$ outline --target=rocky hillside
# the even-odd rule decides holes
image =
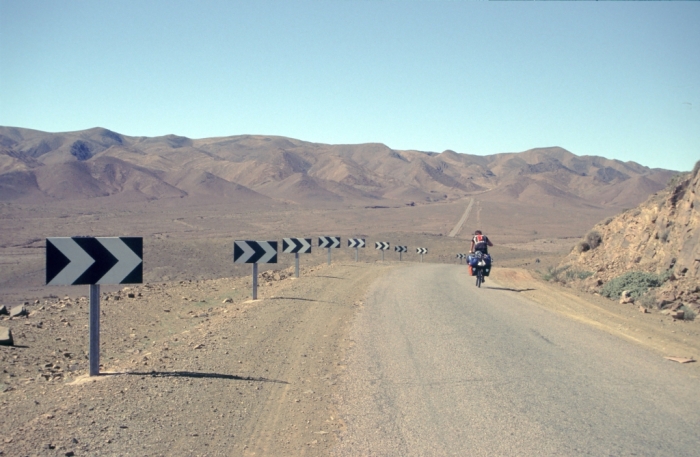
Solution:
[[[643,204],[598,224],[572,251],[554,275],[593,292],[599,292],[612,298],[619,298],[622,289],[630,290],[632,296],[622,301],[638,301],[646,307],[677,309],[681,307],[700,309],[700,175],[700,161],[691,173],[675,177],[665,190],[654,194]],[[643,290],[650,285],[647,293]]]
[[[507,153],[484,156],[461,154],[448,150],[441,153],[392,149],[382,144],[332,145],[306,142],[284,137],[246,135],[216,138],[194,139],[172,135],[157,137],[131,137],[102,128],[63,133],[51,133],[12,127],[0,127],[0,201],[37,201],[113,197],[130,200],[196,197],[248,200],[263,204],[270,199],[315,204],[344,202],[371,205],[380,200],[419,204],[458,199],[477,194],[486,200],[515,202],[531,205],[556,205],[622,208],[636,205],[663,187],[674,172],[593,156],[578,156],[559,147],[539,148],[519,153]]]

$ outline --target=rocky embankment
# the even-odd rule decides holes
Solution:
[[[700,161],[691,173],[674,178],[665,190],[654,194],[643,204],[597,224],[550,275],[574,287],[631,303],[637,302],[641,310],[657,309],[668,312],[685,309],[685,319],[691,318],[700,311],[700,214],[697,209],[700,204]]]

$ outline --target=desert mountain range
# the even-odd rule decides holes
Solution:
[[[38,202],[106,197],[129,201],[193,197],[242,199],[263,204],[270,199],[298,204],[332,204],[371,205],[383,202],[423,204],[442,201],[452,201],[475,195],[481,199],[539,205],[560,202],[566,205],[623,208],[637,205],[653,193],[662,189],[675,172],[593,156],[578,156],[560,147],[540,148],[518,153],[506,153],[484,156],[461,154],[448,150],[441,153],[392,149],[382,144],[332,145],[307,142],[284,137],[247,135],[199,139],[170,135],[158,137],[131,137],[102,128],[63,133],[50,133],[21,128],[0,127],[0,201]]]

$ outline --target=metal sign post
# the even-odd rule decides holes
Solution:
[[[299,278],[299,254],[297,251],[295,254],[295,277],[298,278]]]
[[[252,298],[253,300],[257,300],[257,296],[258,276],[258,264],[253,262],[252,267]]]
[[[95,376],[99,375],[100,369],[100,284],[91,284],[89,287],[89,302],[90,306],[89,315],[89,376]]]
[[[328,262],[327,260],[328,265],[331,265],[331,249],[332,248],[328,247]]]

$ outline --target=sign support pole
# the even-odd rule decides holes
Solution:
[[[402,253],[400,250],[399,254],[399,258],[400,256],[399,260],[402,261]]]
[[[423,254],[421,254],[421,263],[423,263]]]
[[[253,262],[252,267],[252,298],[253,300],[257,300],[257,296],[258,268],[258,264]]]
[[[90,305],[89,318],[89,372],[90,376],[98,376],[100,369],[100,355],[99,351],[100,345],[100,284],[91,284],[89,287],[89,301]]]
[[[331,265],[331,249],[332,248],[328,247],[328,265]]]
[[[358,255],[359,249],[357,246],[355,249],[355,261],[358,262]]]
[[[299,252],[295,253],[295,277],[298,278],[299,278]]]

